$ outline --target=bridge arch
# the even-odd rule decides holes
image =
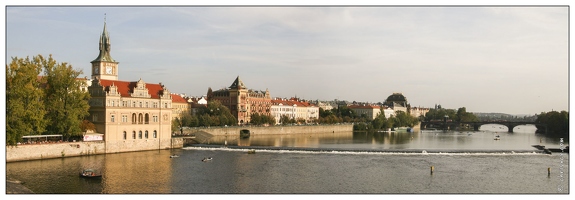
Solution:
[[[547,126],[544,124],[540,124],[533,122],[516,122],[498,121],[494,121],[472,122],[452,122],[438,121],[434,121],[432,122],[421,122],[420,125],[421,130],[424,130],[430,126],[439,127],[445,127],[443,128],[458,126],[466,124],[472,126],[474,126],[473,127],[475,131],[479,131],[479,129],[482,125],[486,125],[493,124],[506,126],[508,128],[507,132],[512,133],[513,133],[513,131],[516,126],[525,125],[534,125]]]

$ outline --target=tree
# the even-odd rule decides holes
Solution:
[[[181,112],[180,118],[179,118],[182,125],[182,126],[187,127],[191,127],[193,123],[193,119],[194,120],[190,112],[183,112],[182,114]]]
[[[91,122],[88,120],[83,120],[81,124],[80,123],[80,128],[82,132],[86,132],[88,130],[95,130],[95,125]]]
[[[208,101],[206,107],[199,108],[197,113],[198,117],[199,126],[214,126],[233,125],[237,124],[237,119],[232,115],[230,111],[227,107],[222,105],[219,101]]]
[[[46,129],[48,134],[62,134],[66,140],[73,136],[81,136],[82,131],[79,126],[82,122],[89,114],[89,106],[88,101],[90,98],[89,92],[81,90],[87,86],[85,81],[80,81],[76,78],[82,74],[82,70],[74,70],[71,65],[64,63],[58,63],[50,55],[47,60],[39,54],[39,60],[43,66],[45,77],[45,100],[46,118],[49,122]]]
[[[42,88],[42,83],[38,76],[42,69],[42,57],[37,56],[30,59],[27,57],[23,59],[15,57],[9,65],[6,65],[6,142],[11,145],[14,145],[21,140],[23,135],[39,134],[43,133],[47,124],[47,120],[43,117],[46,114],[44,106],[44,92]]]
[[[568,140],[569,132],[569,113],[566,111],[557,112],[557,111],[546,112],[548,113],[543,112],[539,115],[537,115],[536,123],[545,124],[545,126],[540,125],[536,125],[538,133],[544,133],[562,136],[566,137]]]

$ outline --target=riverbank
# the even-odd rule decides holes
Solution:
[[[34,194],[34,192],[26,187],[22,185],[22,182],[17,180],[7,178],[6,181],[6,194]]]
[[[197,133],[203,132],[208,133],[215,136],[230,136],[239,135],[241,130],[246,129],[250,131],[250,135],[272,135],[295,134],[304,134],[325,133],[348,132],[353,131],[353,124],[339,124],[337,125],[304,125],[282,126],[246,126],[216,127],[192,128],[188,128],[183,130],[183,135],[193,135]]]
[[[94,155],[110,153],[107,149],[117,149],[118,143],[123,144],[124,149],[120,152],[112,152],[114,153],[156,150],[158,149],[149,148],[150,141],[146,140],[134,140],[129,139],[125,140],[121,140],[112,144],[108,144],[104,141],[82,141],[72,142],[50,143],[24,144],[12,146],[6,146],[6,162],[26,161],[79,156]],[[206,134],[205,141],[212,136],[239,136],[240,129],[249,129],[251,135],[257,135],[304,134],[326,133],[349,132],[353,130],[353,125],[349,124],[342,124],[340,125],[313,125],[291,126],[244,126],[222,127],[190,128],[184,130],[184,135],[196,135],[196,140],[200,141],[202,133]],[[175,135],[170,139],[170,145],[167,149],[176,149],[184,147],[184,139]]]

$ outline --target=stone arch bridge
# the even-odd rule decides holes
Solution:
[[[440,121],[431,121],[427,122],[420,122],[420,129],[423,130],[430,128],[442,128],[443,130],[447,130],[451,127],[458,127],[462,125],[466,125],[473,126],[474,131],[479,131],[479,129],[482,125],[489,124],[497,124],[506,126],[508,128],[508,132],[512,133],[514,128],[515,127],[521,125],[529,125],[544,126],[547,130],[547,128],[546,124],[537,123],[533,122],[518,122],[496,121],[490,121],[470,122]]]

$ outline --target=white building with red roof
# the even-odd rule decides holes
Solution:
[[[277,98],[271,100],[272,105],[271,106],[271,115],[276,119],[276,124],[281,124],[280,120],[282,116],[286,116],[290,119],[299,120],[305,120],[306,123],[312,123],[319,118],[319,107],[306,101],[302,101],[296,98],[292,98],[288,100],[288,99]]]

